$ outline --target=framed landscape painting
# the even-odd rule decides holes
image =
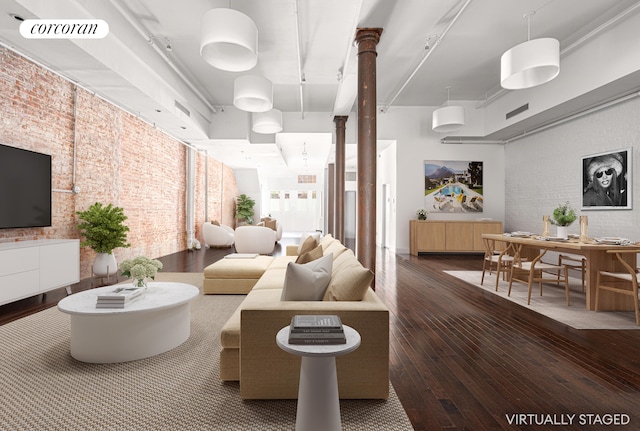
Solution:
[[[424,165],[424,180],[425,184],[424,201],[424,208],[429,212],[452,213],[482,213],[484,208],[483,187],[483,161],[455,161],[425,160]]]
[[[631,209],[632,188],[631,156],[632,150],[628,148],[614,151],[588,155],[582,158],[582,210],[608,210]]]

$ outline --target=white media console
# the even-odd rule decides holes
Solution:
[[[65,240],[51,239],[29,241],[21,241],[6,243],[0,243],[0,305],[42,293],[79,282],[80,250],[78,239]]]

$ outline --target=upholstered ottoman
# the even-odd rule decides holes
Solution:
[[[224,258],[208,266],[204,269],[203,294],[246,294],[250,291],[272,262],[275,257],[269,256],[260,256],[249,258]]]

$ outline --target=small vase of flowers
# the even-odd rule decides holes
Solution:
[[[163,267],[162,263],[158,260],[148,258],[144,256],[139,256],[132,259],[127,259],[120,264],[120,270],[122,275],[132,279],[134,287],[143,288],[147,286],[148,279],[154,280],[156,275]]]
[[[426,220],[428,215],[428,211],[424,209],[418,209],[416,212],[416,213],[418,220]]]

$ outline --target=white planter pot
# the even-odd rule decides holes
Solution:
[[[98,253],[96,256],[92,269],[95,276],[101,277],[105,277],[117,274],[118,269],[118,265],[114,254]]]
[[[568,226],[557,226],[557,237],[567,239],[568,237]]]

